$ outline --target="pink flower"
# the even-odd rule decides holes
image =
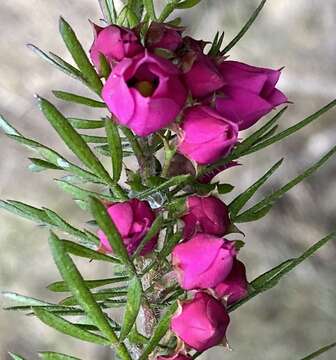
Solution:
[[[143,54],[139,55],[132,59],[124,59],[114,68],[105,85],[102,92],[102,96],[111,111],[116,117],[119,123],[131,129],[139,136],[146,136],[169,125],[181,111],[185,103],[187,96],[187,92],[179,77],[180,75],[179,71],[172,63],[165,59],[146,52]]]
[[[153,51],[157,48],[165,49],[172,52],[176,51],[183,43],[181,34],[185,28],[179,27],[175,27],[171,25],[157,22],[152,22],[147,32],[146,37],[146,47],[152,51]]]
[[[238,126],[234,123],[227,120],[218,113],[207,106],[195,106],[186,110],[184,116],[181,126],[182,133],[178,149],[180,153],[202,165],[209,164],[228,154],[237,142],[238,134]]]
[[[214,288],[227,277],[231,270],[233,265],[233,261],[236,254],[234,243],[221,238],[205,234],[198,234],[191,239],[176,246],[172,253],[172,261],[181,287],[186,290]]]
[[[192,360],[191,356],[185,355],[179,353],[171,356],[159,356],[155,359],[158,360]]]
[[[90,52],[91,59],[98,71],[100,71],[100,54],[104,55],[107,60],[111,65],[115,62],[119,61],[126,57],[132,57],[144,51],[137,34],[129,29],[113,25],[103,28],[93,24],[95,34],[94,41],[91,47]]]
[[[133,254],[150,228],[155,219],[155,215],[147,202],[136,199],[134,199],[120,203],[116,203],[109,206],[107,210],[116,227],[120,234],[129,254]],[[98,230],[98,236],[100,240],[100,250],[108,253],[113,251],[106,236],[102,230]],[[145,255],[151,252],[156,247],[157,241],[157,236],[155,236],[146,244],[141,253],[141,255]]]
[[[232,270],[223,282],[216,286],[215,291],[216,295],[220,298],[226,297],[228,305],[232,304],[246,296],[248,292],[248,284],[246,276],[246,270],[244,264],[238,260],[234,259]]]
[[[204,292],[198,292],[193,299],[182,303],[182,308],[180,312],[171,319],[171,329],[186,345],[198,351],[204,351],[214,346],[218,345],[225,340],[226,331],[230,321],[229,317],[224,306],[216,299]]]
[[[184,78],[187,85],[193,97],[198,98],[202,98],[212,94],[215,91],[221,88],[225,83],[217,65],[212,58],[199,52],[195,52],[193,61],[191,66],[189,70],[184,74]]]
[[[207,233],[207,234],[221,237],[227,233],[230,223],[230,221],[227,207],[221,200],[213,196],[204,197],[194,196],[189,196],[187,200],[187,214],[181,218],[184,223],[184,238],[187,239],[198,233]]]
[[[263,116],[279,105],[287,102],[287,97],[275,87],[282,71],[256,67],[234,61],[224,61],[220,66],[220,70],[224,80],[225,84],[216,97],[216,108],[218,112],[228,119],[238,124],[240,130],[247,129],[259,120]]]

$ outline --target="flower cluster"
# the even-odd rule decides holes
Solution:
[[[229,153],[237,142],[239,131],[248,128],[277,106],[288,100],[276,87],[281,71],[255,67],[235,61],[227,60],[225,56],[205,54],[206,43],[183,35],[184,28],[153,22],[147,31],[144,41],[141,42],[139,29],[129,29],[113,25],[103,28],[94,25],[95,39],[90,51],[91,58],[98,72],[101,72],[102,56],[107,62],[111,71],[103,88],[102,97],[118,123],[131,129],[139,136],[146,136],[165,128],[169,127],[176,132],[178,140],[177,148],[180,153],[198,164],[210,164]]]
[[[188,167],[188,159],[199,165],[211,164],[229,153],[237,143],[239,131],[248,128],[277,106],[288,100],[276,87],[281,71],[255,67],[227,59],[223,56],[205,54],[206,43],[189,37],[183,37],[184,28],[153,22],[147,31],[144,41],[140,40],[140,29],[132,30],[112,25],[105,28],[95,27],[95,38],[90,53],[98,73],[102,71],[102,56],[111,70],[103,87],[102,96],[117,123],[129,128],[138,136],[147,136],[168,127],[177,134],[176,147],[179,153],[175,158],[179,169]],[[246,296],[248,284],[244,264],[237,259],[238,249],[235,242],[223,238],[232,231],[228,208],[219,198],[212,196],[202,197],[195,195],[186,198],[186,210],[181,219],[183,225],[183,241],[173,249],[171,261],[180,287],[190,295],[180,306],[171,323],[171,329],[183,345],[173,356],[158,356],[157,359],[189,359],[188,349],[203,351],[221,343],[226,344],[226,331],[230,321],[226,307]],[[122,238],[128,253],[132,256],[148,232],[156,217],[148,202],[134,199],[123,202],[108,205],[107,210]],[[238,165],[232,161],[199,178],[199,183],[209,183],[213,176],[228,167]],[[156,247],[159,239],[157,235],[148,241],[141,251],[140,255],[150,254]],[[104,233],[100,229],[98,235],[101,241],[100,250],[107,253],[113,251]]]

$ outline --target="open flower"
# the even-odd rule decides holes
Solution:
[[[187,214],[182,217],[182,221],[184,222],[184,238],[187,239],[198,233],[205,233],[217,236],[224,236],[228,231],[230,221],[226,205],[219,199],[213,196],[202,197],[198,196],[189,196],[187,200]]]
[[[223,61],[220,66],[220,70],[224,80],[225,84],[216,95],[216,110],[226,118],[238,124],[240,130],[247,129],[277,106],[287,102],[287,98],[282,92],[275,87],[280,77],[281,71],[251,66],[246,64],[234,61]]]
[[[152,51],[158,48],[165,49],[169,51],[173,52],[179,48],[183,43],[181,34],[185,28],[179,27],[175,27],[171,25],[157,22],[152,22],[146,34],[146,47]]]
[[[225,341],[226,331],[230,321],[230,319],[224,306],[217,300],[208,294],[203,292],[198,292],[193,299],[182,303],[180,312],[171,319],[171,329],[186,345],[198,351],[204,351]]]
[[[110,65],[121,60],[126,57],[133,57],[144,50],[136,33],[129,29],[115,25],[111,25],[104,28],[100,27],[97,25],[93,24],[95,33],[94,40],[90,50],[91,59],[99,73],[100,71],[100,54],[104,55]]]
[[[233,242],[217,237],[206,234],[197,234],[191,239],[176,246],[172,253],[172,262],[176,272],[181,287],[186,290],[214,288],[228,276],[232,269],[234,257],[236,256],[236,249]]]
[[[139,136],[146,136],[170,124],[182,110],[186,100],[187,92],[180,79],[180,75],[179,71],[172,63],[165,59],[146,52],[143,54],[139,55],[132,59],[125,58],[114,68],[105,85],[102,92],[102,97],[112,113],[115,115],[119,124],[123,125],[131,129]]]
[[[218,113],[209,107],[205,106],[194,106],[185,111],[181,127],[180,141],[178,147],[179,152],[186,156],[188,158],[195,161],[199,164],[203,165],[212,163],[228,154],[236,143],[238,136],[238,125],[226,119]]]
[[[246,296],[248,291],[248,284],[246,276],[246,270],[244,264],[235,258],[233,264],[231,271],[224,281],[217,285],[215,289],[215,294],[216,292],[217,297],[221,298],[225,297],[228,305],[232,304]]]
[[[107,209],[108,213],[120,234],[129,254],[133,254],[150,228],[155,219],[155,215],[147,202],[136,199],[133,199],[125,202],[112,204]],[[104,252],[114,252],[106,236],[102,230],[98,230],[98,236],[100,240],[100,250]],[[140,255],[145,255],[153,250],[157,243],[157,236],[154,236],[145,246]]]

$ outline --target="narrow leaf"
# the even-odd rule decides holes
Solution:
[[[243,27],[239,32],[231,41],[221,52],[221,56],[225,54],[232,49],[245,34],[249,29],[256,19],[263,8],[266,2],[266,0],[262,0],[261,2],[249,19]]]
[[[153,0],[143,0],[143,3],[147,14],[151,20],[156,20],[156,16],[154,6]]]
[[[78,133],[74,129],[67,120],[56,108],[56,107],[46,100],[42,98],[38,98],[40,107],[45,116],[64,141],[69,148],[85,165],[101,178],[108,183],[111,183],[112,180],[103,166],[99,161],[92,151]]]
[[[110,345],[110,341],[107,339],[98,335],[94,334],[82,329],[76,325],[66,320],[61,317],[51,313],[41,308],[33,308],[35,314],[42,322],[58,331],[70,336],[80,339],[80,340],[95,343],[101,345]]]
[[[133,279],[129,282],[128,286],[127,303],[124,315],[122,327],[119,337],[119,342],[124,341],[127,337],[132,328],[135,323],[140,309],[142,294],[142,286],[140,281],[137,277],[133,277]]]
[[[112,290],[108,289],[104,289],[99,292],[93,293],[92,294],[93,298],[97,301],[102,301],[115,298],[119,298],[123,296],[127,295],[127,291],[123,290],[113,289]],[[67,306],[74,306],[79,304],[79,301],[73,296],[64,299],[59,302],[60,305]]]
[[[95,108],[104,108],[106,107],[105,103],[89,98],[75,94],[63,91],[57,90],[53,90],[52,92],[56,98],[66,101],[74,103],[84,105]]]
[[[95,129],[104,127],[105,123],[103,120],[92,120],[76,118],[67,118],[67,119],[74,128],[81,129]]]
[[[113,250],[117,257],[121,259],[124,264],[128,265],[130,269],[133,269],[133,265],[129,258],[128,254],[120,235],[116,227],[104,206],[97,198],[91,196],[90,203],[91,211],[99,227],[104,233],[106,235],[109,242]]]
[[[129,280],[129,276],[122,276],[120,277],[116,277],[104,279],[94,280],[85,280],[85,282],[86,286],[90,289],[92,289],[110,284],[124,282]],[[70,291],[67,285],[64,281],[58,281],[60,282],[55,282],[47,286],[47,287],[50,291],[57,292],[66,292]]]
[[[10,353],[8,353],[13,360],[25,360],[24,358],[14,353],[8,352]]]
[[[241,214],[236,217],[235,220],[237,222],[245,222],[250,221],[249,217],[251,214],[260,212],[273,205],[275,201],[279,199],[291,189],[306,178],[311,175],[316,171],[327,161],[335,154],[336,150],[336,146],[331,149],[331,150],[312,166],[288,183],[279,189],[267,196],[261,201]]]
[[[7,299],[28,306],[52,306],[55,304],[50,303],[30,297],[18,294],[13,292],[4,291],[0,293]]]
[[[121,176],[122,169],[123,155],[122,143],[121,140],[117,125],[111,119],[107,118],[105,121],[105,126],[110,154],[112,161],[113,176],[113,180],[116,184],[118,182]]]
[[[34,172],[40,172],[46,170],[64,170],[58,166],[51,163],[47,161],[41,159],[35,158],[29,158],[29,160],[33,163],[29,165],[29,170],[33,171]]]
[[[233,219],[235,218],[235,217],[244,206],[251,198],[255,193],[270,177],[275,171],[279,168],[283,161],[283,159],[280,159],[277,163],[272,166],[265,174],[247,189],[233,200],[229,205],[230,213]]]
[[[172,251],[175,246],[176,245],[177,245],[182,238],[182,234],[181,232],[177,232],[168,238],[168,239],[165,243],[161,251],[158,256],[160,260],[161,259],[165,259]]]
[[[71,55],[81,72],[87,80],[90,86],[96,93],[100,95],[102,88],[102,83],[98,75],[87,56],[86,53],[77,38],[74,32],[68,23],[62,18],[60,18],[59,26],[60,32],[65,43]]]
[[[186,0],[181,2],[180,2],[175,5],[176,8],[179,9],[186,9],[191,8],[195,6],[202,1],[200,0]]]
[[[169,329],[170,323],[170,321],[173,315],[174,315],[178,308],[177,303],[175,303],[168,307],[168,308],[156,326],[153,334],[149,341],[145,347],[143,352],[139,359],[140,360],[147,360],[149,356],[158,345],[160,341],[166,334]]]
[[[81,359],[77,358],[67,355],[59,353],[53,352],[41,352],[40,351],[39,356],[42,360],[79,360]]]
[[[75,243],[67,240],[62,240],[63,245],[65,250],[69,253],[75,255],[79,257],[87,258],[91,260],[104,261],[114,263],[120,263],[120,260],[110,256],[104,254],[93,250],[89,248]]]
[[[118,341],[117,337],[105,315],[93,297],[93,296],[87,287],[82,276],[78,270],[70,257],[67,253],[63,242],[59,240],[55,234],[51,233],[49,241],[54,260],[62,277],[69,287],[73,295],[77,300],[88,316],[109,340],[110,343],[116,345]],[[122,360],[131,360],[127,350],[123,344],[120,344],[116,346],[116,352]]]
[[[336,239],[336,233],[332,233],[321,240],[317,242],[305,251],[301,256],[291,259],[285,261],[279,265],[272,269],[261,275],[251,282],[251,286],[248,295],[244,298],[229,307],[229,312],[233,311],[259,294],[274,287],[284,275],[295,269],[297,266],[317,252],[319,249],[330,241]]]
[[[325,106],[313,114],[304,119],[296,124],[279,133],[264,141],[254,146],[247,151],[243,153],[244,156],[253,153],[271,145],[289,136],[298,131],[312,122],[331,109],[336,105],[336,99]]]
[[[314,359],[318,357],[322,354],[330,350],[336,346],[336,342],[335,342],[323,347],[318,350],[307,356],[300,360],[309,360]]]
[[[230,184],[224,183],[222,184],[217,184],[217,190],[219,194],[226,194],[231,192],[234,188],[234,186]]]

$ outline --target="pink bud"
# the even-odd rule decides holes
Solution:
[[[182,131],[180,136],[180,140],[178,148],[179,152],[186,156],[188,158],[195,161],[199,164],[203,165],[212,163],[228,154],[236,143],[238,136],[238,126],[234,123],[227,120],[218,113],[207,106],[194,106],[185,111],[183,120],[181,126]]]
[[[246,276],[246,270],[244,264],[238,260],[234,258],[233,266],[231,271],[224,281],[216,286],[215,291],[216,295],[220,298],[226,297],[228,305],[232,304],[246,296],[248,291],[248,284]]]
[[[198,292],[193,299],[182,303],[182,308],[180,312],[171,319],[171,329],[185,344],[198,351],[204,351],[214,346],[218,345],[225,340],[226,331],[230,321],[229,317],[224,306],[216,299],[204,292]]]
[[[251,66],[246,64],[234,61],[223,61],[220,66],[220,70],[224,80],[225,84],[216,97],[216,110],[226,118],[238,124],[240,130],[246,129],[251,126],[263,116],[279,105],[287,102],[287,97],[275,87],[280,77],[281,71]]]
[[[177,354],[170,356],[159,356],[155,359],[158,360],[192,360],[192,358],[190,356],[181,354],[177,353],[179,354]]]
[[[198,233],[204,233],[221,237],[227,233],[230,223],[227,207],[221,200],[213,196],[204,197],[196,196],[189,196],[187,200],[187,214],[181,218],[184,223],[184,238],[187,239]]]
[[[114,25],[112,25],[102,28],[94,24],[95,38],[90,51],[91,60],[100,72],[100,54],[104,55],[107,60],[111,65],[115,62],[119,61],[126,57],[132,57],[143,51],[143,48],[137,35],[132,30]]]
[[[116,65],[104,86],[102,93],[103,98],[112,113],[116,116],[118,123],[132,129],[138,136],[146,136],[169,125],[175,119],[182,109],[185,103],[187,96],[187,92],[180,79],[180,72],[172,63],[165,59],[146,52],[131,59],[126,58]]]
[[[181,34],[185,28],[179,27],[175,27],[168,24],[160,23],[156,22],[152,22],[147,32],[146,37],[146,47],[152,51],[158,48],[165,49],[173,52],[179,48],[183,43]]]
[[[122,203],[116,203],[109,206],[107,210],[116,227],[120,234],[129,254],[133,254],[150,228],[155,219],[155,215],[147,202],[136,199],[133,199]],[[100,249],[104,252],[108,253],[113,251],[107,238],[101,229],[98,232],[98,236],[100,240]],[[153,251],[157,243],[157,236],[155,236],[146,244],[141,253],[141,255],[145,255]]]
[[[172,262],[175,268],[179,282],[182,288],[186,290],[214,288],[228,276],[232,268],[234,258],[236,254],[236,250],[233,242],[217,237],[206,234],[198,234],[189,240],[176,246],[172,253]]]

